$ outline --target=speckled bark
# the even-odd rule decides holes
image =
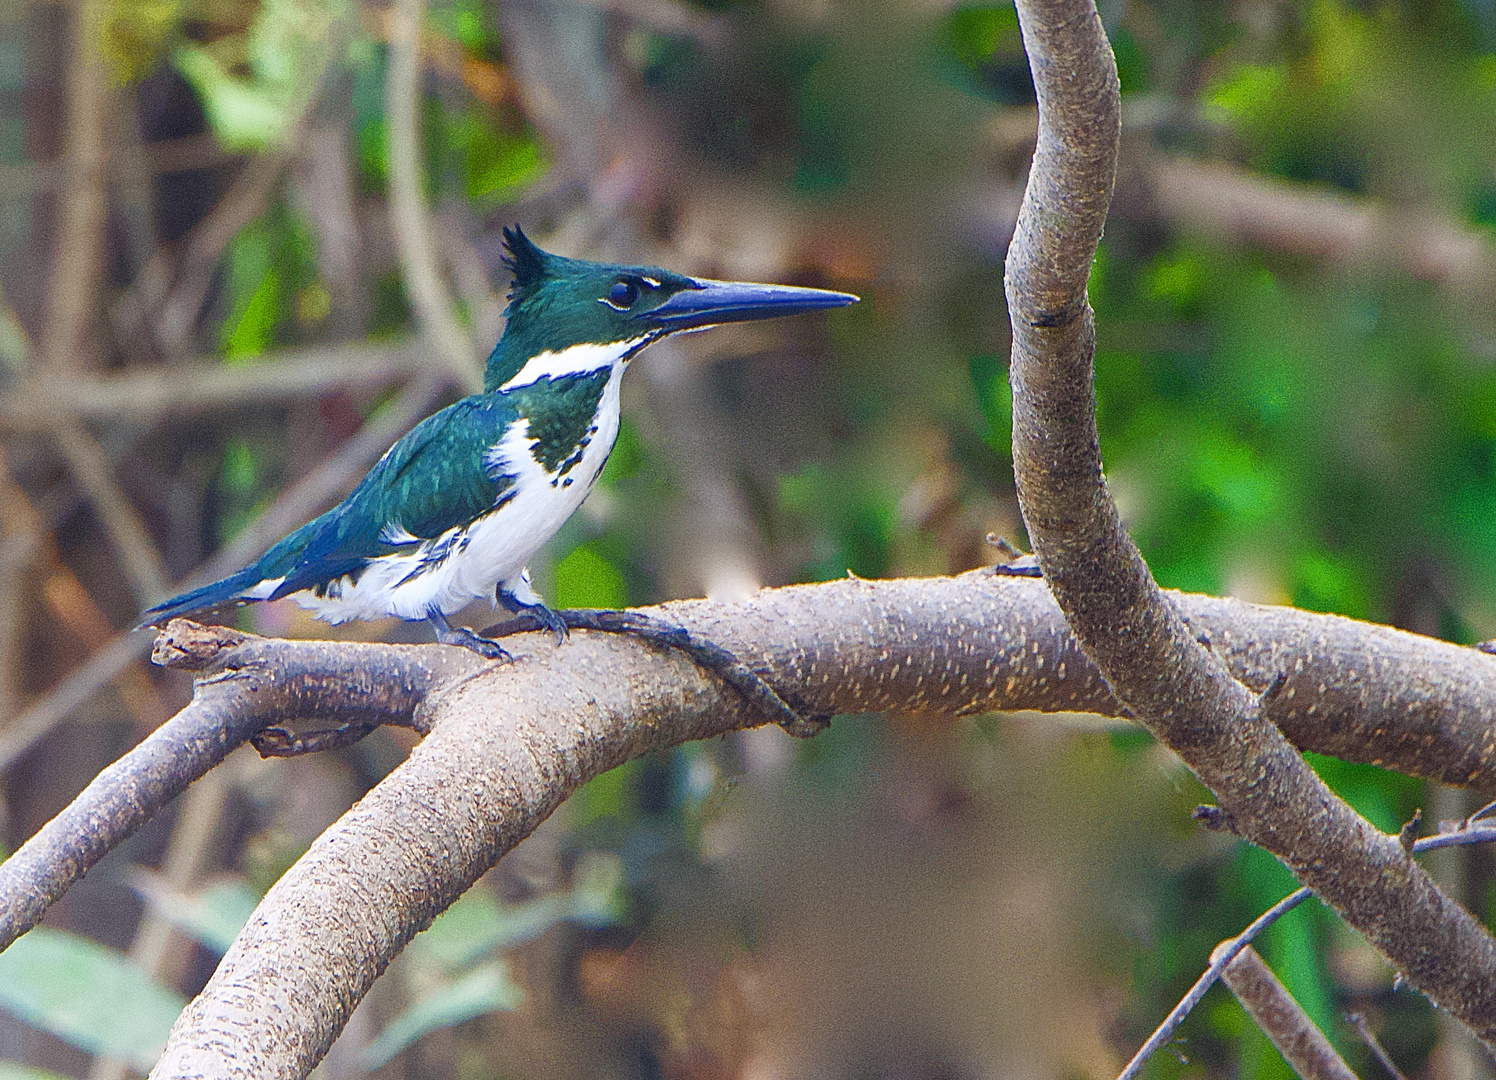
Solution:
[[[956,578],[836,582],[765,591],[738,605],[688,600],[653,609],[656,614],[727,646],[812,710],[848,713],[893,709],[968,713],[989,710],[1081,711],[1120,716],[1124,710],[1076,642],[1043,582],[976,572]],[[96,862],[234,748],[268,724],[299,718],[319,723],[370,722],[423,726],[424,701],[483,666],[468,653],[450,648],[269,640],[215,631],[204,635],[224,651],[172,664],[209,670],[191,705],[99,778],[0,868],[0,948],[31,927],[51,903]],[[1285,676],[1272,715],[1297,747],[1452,783],[1496,789],[1496,657],[1404,632],[1336,617],[1189,594],[1168,594],[1239,680],[1256,691]],[[180,635],[164,638],[160,652],[183,645]]]
[[[1007,295],[1013,328],[1014,458],[1021,507],[1043,571],[1078,641],[1135,716],[1179,753],[1232,815],[1243,835],[1277,855],[1429,995],[1488,1041],[1496,1039],[1496,942],[1469,914],[1442,894],[1394,838],[1381,834],[1327,789],[1244,687],[1160,593],[1134,544],[1123,529],[1102,477],[1093,392],[1094,320],[1084,291],[1112,190],[1119,130],[1119,96],[1113,59],[1092,0],[1018,0],[1020,21],[1038,92],[1040,127],[1035,159],[1007,266]],[[1268,704],[1274,719],[1283,694]],[[1332,675],[1324,685],[1345,685]]]

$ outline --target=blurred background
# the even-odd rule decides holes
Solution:
[[[1012,6],[915,0],[440,0],[389,7],[352,0],[3,0],[0,35],[0,845],[10,851],[188,697],[186,680],[148,667],[136,613],[197,573],[230,571],[343,494],[396,435],[469,387],[502,325],[501,227],[518,221],[552,251],[711,275],[849,289],[865,302],[830,315],[675,338],[646,352],[625,388],[623,432],[600,488],[533,567],[555,606],[615,606],[836,577],[944,574],[995,561],[987,533],[1024,540],[1012,489],[1002,265],[1035,136],[1034,98]],[[636,762],[589,785],[401,957],[356,1014],[321,1075],[540,1080],[1098,1080],[1112,1076],[1203,968],[1210,948],[1293,888],[1273,859],[1189,823],[1203,790],[1144,734],[1084,717],[846,717],[809,744],[765,730]],[[1123,157],[1115,204],[1093,276],[1102,441],[1113,491],[1161,584],[1364,617],[1467,643],[1496,636],[1496,13],[1492,0],[1103,0],[1124,89]],[[258,896],[324,827],[403,758],[409,736],[383,729],[347,752],[265,764],[244,749],[77,886],[0,964],[0,1076],[118,1077],[146,1071],[180,1004],[200,987]],[[1367,1079],[1385,1076],[1341,1016],[1360,1011],[1409,1077],[1489,1078],[1492,1063],[1328,913],[1305,906],[1265,937],[1262,953]],[[1287,1067],[1218,987],[1149,1077],[1283,1080]],[[1481,796],[1319,759],[1315,767],[1379,826],[1465,816]],[[425,640],[422,626],[359,624],[334,632],[281,603],[244,610],[242,625],[264,633]],[[1496,870],[1487,851],[1441,852],[1434,873],[1482,918],[1496,911]]]

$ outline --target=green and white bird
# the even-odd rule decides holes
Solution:
[[[534,616],[562,636],[565,627],[532,588],[526,567],[530,559],[578,508],[599,478],[619,431],[619,382],[630,360],[650,344],[674,333],[726,323],[805,313],[855,303],[854,295],[816,289],[693,278],[654,267],[612,265],[564,258],[540,250],[517,228],[504,230],[513,279],[505,331],[486,362],[485,389],[428,417],[391,447],[344,502],[284,538],[251,566],[220,581],[182,594],[145,612],[140,625],[158,625],[180,615],[287,596],[331,623],[393,616],[430,621],[440,642],[461,645],[492,659],[507,655],[497,643],[447,620],[479,597]]]

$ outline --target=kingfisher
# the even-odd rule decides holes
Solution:
[[[342,503],[288,535],[246,569],[146,610],[138,626],[160,625],[178,616],[288,597],[330,623],[390,617],[431,623],[437,640],[498,660],[509,655],[495,641],[448,619],[480,597],[534,619],[563,639],[567,627],[532,588],[527,564],[594,488],[620,431],[620,380],[631,359],[662,337],[715,325],[806,313],[855,303],[859,297],[829,290],[695,278],[652,266],[624,266],[566,258],[539,249],[518,226],[504,229],[506,264],[513,276],[505,330],[486,361],[484,390],[429,416],[393,445]]]

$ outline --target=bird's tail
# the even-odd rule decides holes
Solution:
[[[243,603],[255,598],[245,594],[262,581],[263,576],[257,563],[237,573],[210,584],[186,592],[144,611],[135,628],[162,625],[176,617],[213,609],[236,603]]]

